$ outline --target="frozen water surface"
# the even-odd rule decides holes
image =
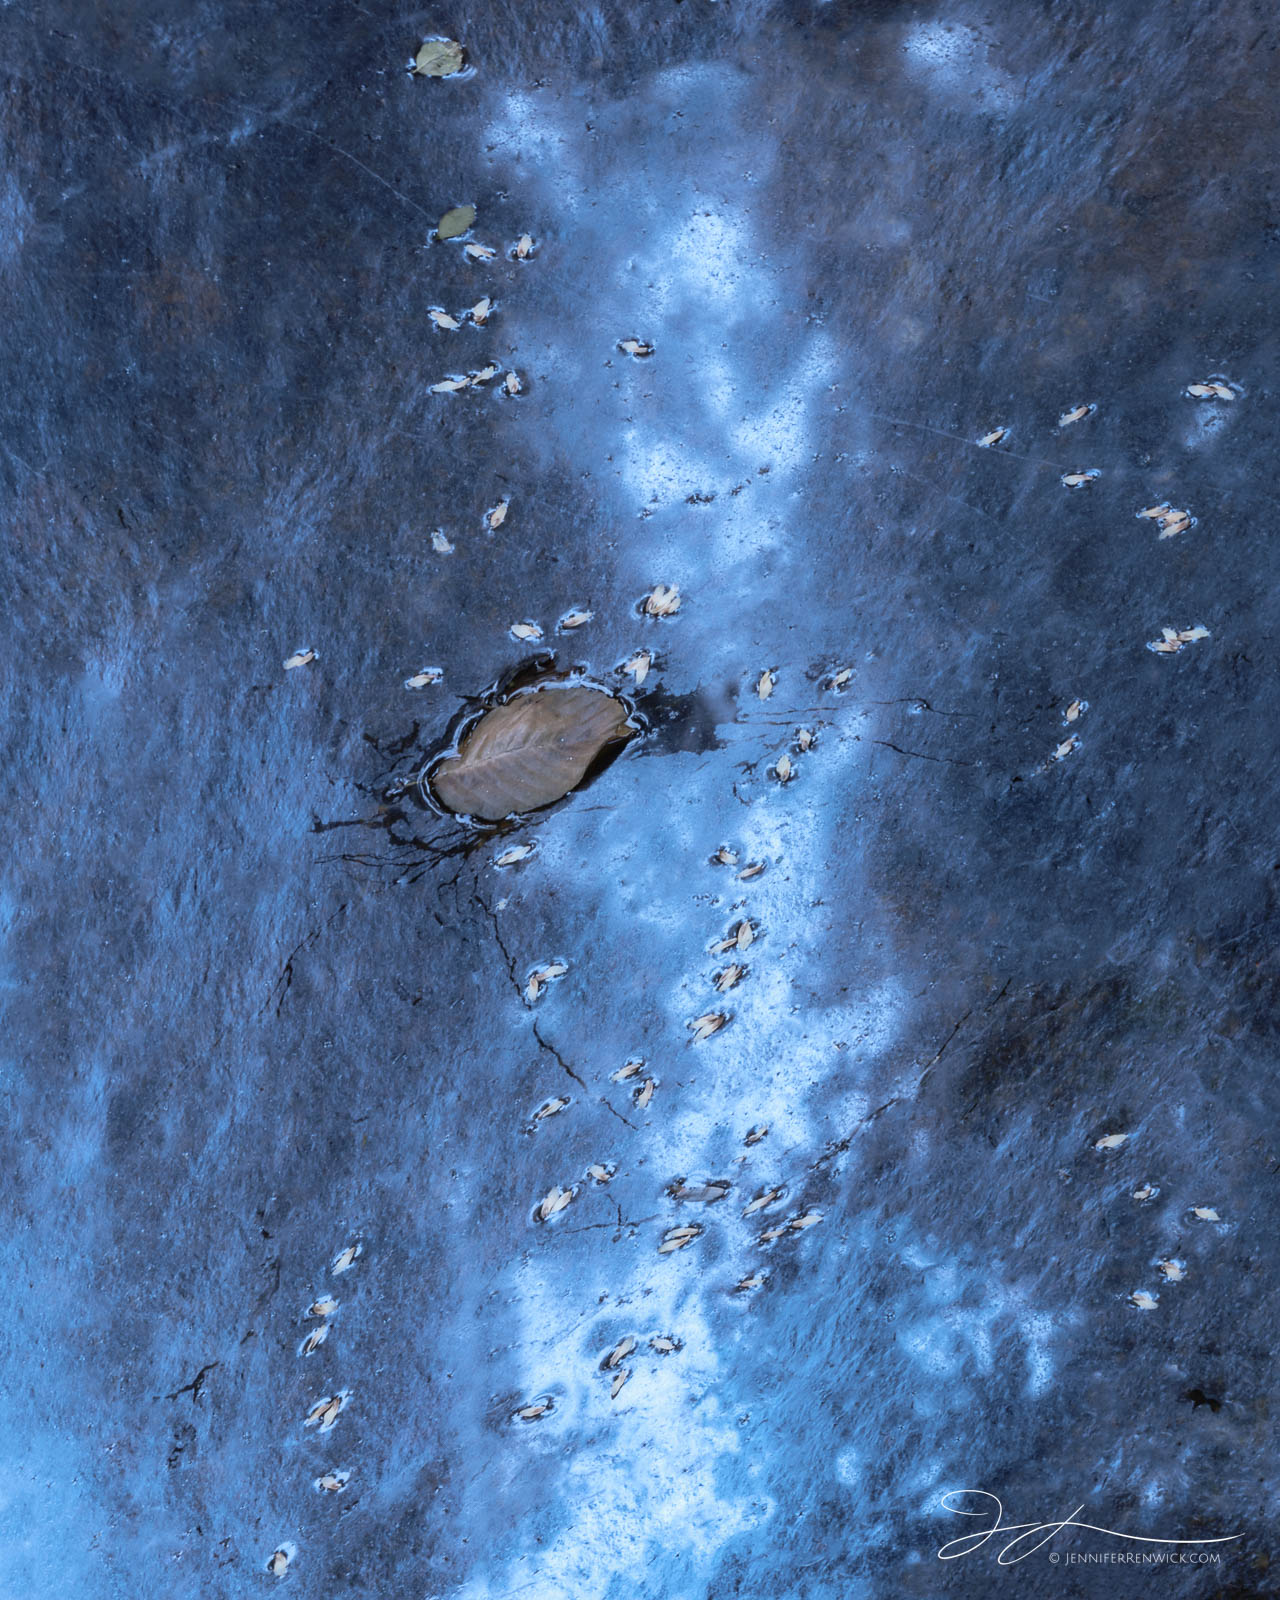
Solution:
[[[452,13],[148,2],[129,11],[5,9],[4,323],[5,712],[13,833],[2,893],[6,1333],[0,1405],[0,1588],[25,1595],[237,1598],[281,1581],[297,1596],[775,1600],[1149,1593],[1149,1569],[996,1563],[997,1544],[942,1562],[962,1489],[1000,1496],[1013,1523],[1067,1517],[1151,1539],[1243,1538],[1169,1577],[1185,1596],[1272,1594],[1275,1217],[1275,580],[1269,528],[1275,437],[1274,15],[1254,2],[1024,11],[869,3],[482,4]],[[419,804],[411,782],[461,709],[539,650],[633,698],[646,731],[577,795],[482,841]],[[463,40],[468,73],[414,79],[403,66],[427,33]],[[464,203],[478,210],[466,239],[434,242],[436,220]],[[1055,1552],[1158,1549],[1076,1531]],[[674,615],[641,615],[656,584],[679,586]],[[1172,533],[1136,512],[1167,504],[1195,517]],[[530,999],[531,972],[566,967]]]

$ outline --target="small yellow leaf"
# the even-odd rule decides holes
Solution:
[[[989,448],[1001,442],[1007,435],[1008,429],[1004,427],[997,427],[977,440],[979,447]]]
[[[1063,474],[1060,481],[1067,489],[1077,489],[1091,483],[1100,476],[1100,472],[1097,468],[1088,470],[1076,471]]]
[[[631,1058],[623,1066],[611,1074],[611,1082],[621,1082],[638,1075],[645,1066],[644,1058]]]
[[[1154,1295],[1144,1290],[1140,1290],[1133,1293],[1130,1297],[1130,1303],[1142,1311],[1150,1311],[1155,1309],[1158,1302],[1158,1295]]]
[[[1161,540],[1172,537],[1193,526],[1195,520],[1188,511],[1168,508],[1159,516],[1158,523],[1160,530],[1158,537]]]
[[[504,522],[507,516],[510,503],[509,499],[504,499],[485,513],[485,522],[491,531],[496,531]]]
[[[773,769],[773,774],[779,782],[785,784],[791,781],[795,775],[793,767],[788,755],[784,752],[778,759]]]
[[[523,642],[533,642],[541,640],[544,633],[538,624],[528,621],[514,623],[509,630],[512,637]]]
[[[1095,1150],[1100,1151],[1118,1149],[1126,1143],[1130,1136],[1126,1133],[1113,1133],[1099,1138],[1094,1145]]]
[[[494,365],[490,364],[481,369],[470,374],[470,380],[473,385],[478,386],[489,381],[497,374],[498,368]]]
[[[469,309],[469,314],[473,322],[479,325],[484,325],[492,311],[493,303],[490,297],[485,296]]]
[[[750,881],[761,875],[766,870],[764,862],[755,862],[750,864],[737,874],[738,881]]]
[[[437,327],[452,331],[460,328],[462,323],[442,309],[431,309],[428,314],[430,318]]]
[[[310,649],[305,649],[295,653],[285,660],[282,668],[287,671],[292,671],[310,664],[318,658],[316,652]]]
[[[1219,1215],[1214,1207],[1200,1206],[1193,1208],[1193,1213],[1197,1219],[1204,1221],[1217,1222],[1221,1220]]]
[[[275,1551],[269,1559],[267,1565],[267,1570],[279,1578],[284,1576],[290,1564],[291,1557],[289,1552],[284,1546]]]
[[[796,1231],[803,1231],[819,1223],[824,1220],[822,1212],[811,1211],[791,1219],[787,1224],[790,1229]]]
[[[440,529],[435,529],[431,537],[432,547],[435,552],[441,554],[449,554],[454,552],[454,546]]]
[[[1177,637],[1183,643],[1199,640],[1210,636],[1209,630],[1201,625],[1180,631]]]
[[[643,683],[651,668],[653,659],[650,651],[639,651],[634,654],[624,665],[622,670],[632,676],[638,688]]]
[[[534,1114],[534,1120],[539,1121],[550,1117],[562,1111],[571,1103],[568,1097],[555,1097],[542,1105]]]
[[[554,1401],[549,1397],[545,1397],[537,1401],[526,1405],[518,1409],[515,1415],[520,1419],[527,1422],[540,1419],[554,1410]]]
[[[1146,508],[1135,514],[1137,519],[1154,520],[1162,518],[1170,512],[1171,508],[1168,502],[1163,502]]]
[[[339,1303],[337,1299],[330,1295],[323,1295],[309,1306],[307,1312],[307,1316],[326,1318],[332,1316],[337,1310]]]
[[[670,1335],[659,1335],[649,1339],[650,1347],[658,1353],[667,1354],[675,1352],[682,1348],[681,1342]]]
[[[525,990],[526,1001],[531,1004],[537,1001],[541,993],[550,983],[566,974],[569,969],[565,963],[554,962],[533,970],[529,975]]]
[[[515,248],[516,259],[525,260],[531,256],[534,250],[534,241],[531,235],[526,233],[520,237]]]
[[[736,963],[723,969],[715,974],[713,979],[716,989],[721,992],[725,992],[737,986],[746,972],[746,968]]]
[[[744,1209],[743,1216],[749,1216],[775,1202],[783,1196],[784,1192],[783,1187],[779,1186],[768,1190],[752,1199]]]
[[[421,76],[445,77],[454,75],[461,70],[464,58],[464,49],[457,41],[439,38],[425,40],[415,55],[413,67],[414,73]]]
[[[552,1188],[538,1205],[535,1214],[538,1221],[545,1222],[552,1216],[564,1210],[574,1197],[572,1189],[565,1189],[558,1186]]]
[[[1088,709],[1088,701],[1077,699],[1071,702],[1064,713],[1064,721],[1069,724],[1078,720]]]
[[[796,742],[798,749],[802,752],[808,751],[813,745],[815,741],[815,734],[807,728],[799,728],[796,734]]]
[[[589,1166],[586,1170],[588,1175],[598,1184],[602,1185],[609,1182],[613,1176],[615,1169],[610,1165],[596,1163]]]
[[[350,1471],[332,1471],[324,1474],[314,1481],[314,1487],[321,1492],[336,1493],[344,1489],[350,1478]]]
[[[616,1374],[611,1385],[610,1394],[611,1400],[616,1399],[627,1382],[631,1374],[629,1369],[623,1369]]]
[[[629,355],[641,359],[647,358],[653,354],[655,348],[652,344],[645,341],[629,338],[619,342],[619,348]]]
[[[636,1340],[630,1336],[625,1336],[604,1358],[603,1365],[605,1369],[616,1369],[624,1359],[636,1349]]]
[[[469,243],[464,248],[465,254],[473,260],[482,261],[487,261],[493,258],[496,252],[493,248],[477,243]]]
[[[1089,416],[1096,410],[1096,406],[1092,404],[1082,404],[1072,408],[1060,416],[1058,420],[1058,426],[1063,427],[1073,424]]]
[[[417,673],[404,681],[404,688],[412,690],[416,690],[439,683],[443,677],[443,670],[435,666],[422,669]]]
[[[495,858],[494,865],[500,867],[510,866],[526,859],[534,853],[536,846],[531,843],[523,843],[508,848]]]
[[[853,668],[846,667],[835,671],[831,676],[828,683],[828,687],[834,690],[841,690],[845,688],[853,676]]]
[[[436,236],[438,240],[445,241],[464,236],[476,219],[476,208],[469,204],[453,208],[444,214],[437,225]]]
[[[342,1274],[351,1268],[362,1253],[363,1247],[359,1242],[345,1247],[335,1258],[332,1263],[331,1269],[334,1274]]]
[[[345,1390],[336,1395],[325,1398],[315,1403],[304,1420],[304,1427],[318,1426],[321,1432],[330,1431],[350,1397],[350,1392]]]
[[[710,857],[713,864],[736,865],[739,858],[736,852],[728,846],[723,845]]]
[[[771,697],[776,679],[776,673],[771,670],[766,669],[760,676],[756,686],[756,691],[759,698],[766,700]]]
[[[1167,1282],[1180,1282],[1186,1279],[1186,1271],[1185,1262],[1177,1259],[1170,1259],[1159,1262],[1159,1269]]]
[[[670,1253],[683,1249],[703,1232],[699,1224],[675,1227],[666,1231],[658,1248],[658,1253]]]
[[[655,617],[665,617],[674,615],[680,609],[681,601],[678,587],[658,584],[645,599],[643,607],[645,614]]]
[[[1159,1192],[1158,1188],[1149,1184],[1145,1184],[1132,1193],[1132,1198],[1140,1203],[1148,1201],[1156,1197]]]
[[[516,395],[522,392],[523,385],[521,379],[515,371],[507,371],[504,380],[504,390],[509,395]]]
[[[765,1279],[764,1275],[758,1272],[749,1275],[740,1280],[735,1286],[735,1292],[749,1292],[758,1288],[764,1283]]]
[[[652,1099],[656,1084],[654,1078],[646,1078],[643,1083],[636,1091],[634,1095],[634,1103],[638,1109],[644,1109],[648,1106]]]
[[[721,1030],[728,1023],[729,1017],[723,1013],[707,1013],[685,1024],[693,1033],[693,1042],[702,1042]]]
[[[761,1234],[759,1238],[759,1242],[764,1243],[770,1243],[783,1236],[787,1230],[787,1226],[783,1224],[767,1231]]]
[[[556,626],[563,631],[570,631],[583,626],[592,620],[594,614],[590,610],[574,609],[562,615]]]
[[[470,386],[470,378],[463,376],[452,376],[431,386],[430,392],[437,394],[452,393],[462,390]]]
[[[319,1327],[312,1330],[303,1341],[300,1352],[303,1356],[310,1355],[324,1342],[328,1335],[331,1325],[327,1322],[323,1322]]]
[[[769,1133],[768,1124],[757,1127],[752,1127],[744,1137],[744,1145],[753,1146],[763,1140]]]
[[[1067,758],[1078,746],[1078,736],[1072,735],[1065,740],[1058,744],[1050,758],[1050,762],[1057,762]]]

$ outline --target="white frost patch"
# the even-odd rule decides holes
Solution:
[[[607,1425],[617,1433],[613,1449],[580,1448],[563,1458],[559,1500],[573,1510],[568,1520],[536,1555],[520,1555],[504,1564],[495,1588],[478,1575],[457,1592],[460,1600],[488,1600],[517,1592],[541,1600],[562,1600],[566,1594],[605,1594],[618,1573],[640,1574],[655,1562],[675,1563],[693,1587],[703,1592],[727,1541],[767,1521],[775,1508],[767,1493],[724,1495],[718,1487],[724,1460],[739,1454],[739,1438],[732,1419],[723,1415],[715,1390],[722,1365],[708,1326],[684,1283],[656,1258],[640,1274],[649,1279],[641,1297],[638,1281],[629,1306],[600,1312],[575,1338],[547,1336],[563,1319],[563,1289],[553,1266],[545,1279],[532,1263],[519,1270],[517,1303],[523,1324],[526,1393],[555,1392],[557,1410],[537,1425],[540,1439],[555,1425],[568,1437]],[[613,1329],[626,1320],[639,1344],[625,1362],[633,1375],[615,1402],[598,1368],[599,1355],[614,1342]],[[657,1356],[646,1347],[650,1333],[677,1326],[685,1347],[673,1356]]]
[[[908,74],[948,100],[981,114],[1013,110],[1018,97],[1016,81],[1007,73],[990,65],[989,50],[978,31],[962,24],[931,21],[910,23],[904,34],[904,49]]]

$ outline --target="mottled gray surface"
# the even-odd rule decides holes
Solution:
[[[1277,1201],[1274,497],[1277,255],[1274,8],[1262,2],[1088,4],[504,3],[452,10],[53,1],[4,9],[1,460],[6,538],[3,701],[13,840],[4,874],[4,1263],[0,1587],[14,1596],[229,1598],[274,1589],[265,1562],[287,1541],[289,1595],[472,1600],[894,1600],[903,1595],[1271,1595]],[[637,648],[658,654],[639,699],[651,729],[583,793],[481,848],[396,792],[463,705],[527,655],[506,629],[526,617],[600,682]],[[1066,1565],[1068,1552],[1152,1549],[1077,1531],[1007,1571],[992,1546],[947,1564],[935,1552],[966,1529],[940,1498],[966,1486],[1001,1494],[1012,1522],[1067,1517],[1157,1539],[1245,1535],[1213,1565],[1170,1573]],[[718,1006],[710,945],[745,916],[758,928],[722,1032],[691,1045],[686,1021]],[[458,82],[409,78],[410,52],[435,31],[463,39],[474,71]],[[523,375],[524,393],[430,394],[431,384],[490,359]],[[441,212],[468,201],[491,264],[428,239]],[[325,1343],[304,1357],[305,1307],[325,1288],[342,1300]],[[1134,513],[1166,499],[1198,521],[1167,541]],[[488,326],[438,331],[426,314],[496,300]],[[639,1054],[657,1085],[643,1110],[610,1074]],[[678,616],[643,620],[635,604],[657,582],[681,586]],[[639,1342],[616,1400],[598,1362],[624,1336]],[[732,1181],[720,1204],[672,1199],[678,1177]],[[332,1432],[302,1428],[314,1401],[352,1391]],[[767,870],[747,883],[708,858],[724,843]],[[694,1219],[706,1230],[680,1253],[657,1254],[665,1229]],[[570,969],[530,1007],[526,974],[550,960]],[[1145,642],[1197,623],[1210,635],[1162,657]],[[1230,403],[1182,394],[1211,373],[1239,386]],[[760,1231],[810,1210],[822,1221],[762,1246]],[[531,1212],[559,1184],[576,1197],[546,1225]],[[595,616],[567,639],[552,624],[574,605]],[[326,1468],[352,1473],[340,1495],[311,1488]],[[745,1202],[776,1184],[785,1197],[749,1219]],[[515,841],[538,846],[518,867],[492,864]]]

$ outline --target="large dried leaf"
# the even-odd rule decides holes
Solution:
[[[566,687],[550,687],[517,696],[487,712],[465,735],[457,755],[443,761],[431,776],[431,786],[440,802],[452,811],[492,821],[545,806],[569,793],[582,779],[592,762],[609,745],[629,737],[626,706],[601,690],[575,685]]]

